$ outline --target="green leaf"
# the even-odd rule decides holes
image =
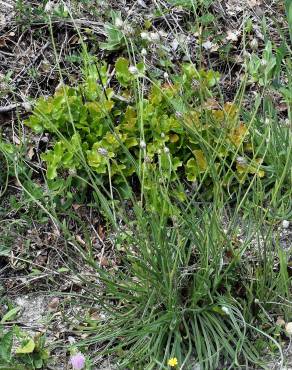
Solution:
[[[33,352],[35,348],[35,344],[34,340],[30,338],[25,344],[20,347],[16,349],[15,353],[18,354],[28,354]]]
[[[0,150],[4,150],[2,151],[8,154],[12,154],[14,153],[16,149],[15,145],[8,143],[6,143],[0,142]]]
[[[15,318],[16,314],[21,310],[21,307],[16,307],[12,309],[7,312],[2,318],[0,322],[0,324],[4,324],[5,322],[10,321],[10,320]]]
[[[291,42],[292,44],[292,1],[290,0],[286,0],[285,2],[287,17],[289,29],[290,36]]]
[[[123,86],[127,87],[129,83],[132,79],[132,76],[130,72],[129,71],[129,61],[126,59],[122,57],[121,57],[119,58],[118,58],[115,64],[116,76],[118,80]]]
[[[190,158],[186,164],[185,170],[186,172],[188,182],[189,181],[195,181],[199,173],[196,162],[194,158]]]
[[[9,330],[0,340],[0,358],[1,358],[5,361],[9,362],[11,358],[11,353],[13,341],[13,330]]]
[[[57,176],[57,166],[53,165],[48,165],[47,170],[47,178],[50,180],[52,180],[56,178]]]

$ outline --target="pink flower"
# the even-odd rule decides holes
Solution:
[[[83,354],[82,353],[78,353],[76,354],[71,356],[70,361],[73,368],[73,370],[82,370],[84,368],[85,364],[85,358]]]

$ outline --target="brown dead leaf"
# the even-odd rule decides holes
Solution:
[[[204,103],[204,108],[208,109],[209,110],[216,110],[221,109],[220,104],[215,100],[217,99],[211,98],[207,99]]]
[[[4,37],[0,37],[0,48],[5,47],[7,46],[6,42],[6,38]]]
[[[228,30],[227,33],[226,39],[230,41],[235,42],[238,40],[239,35],[239,31],[237,30]]]
[[[280,317],[277,317],[276,324],[277,325],[281,327],[284,327],[285,326],[285,322],[282,316],[278,316]]]
[[[90,315],[90,319],[96,321],[100,320],[100,316],[98,312],[96,311],[92,312]]]
[[[81,245],[85,246],[86,244],[84,240],[82,239],[80,235],[76,235],[75,237],[76,241],[80,243]]]
[[[79,208],[83,206],[80,204],[73,204],[72,206],[75,211],[79,209]]]
[[[27,156],[30,160],[33,158],[34,154],[34,147],[33,145],[29,145],[28,147]]]
[[[102,256],[99,260],[101,268],[102,267],[108,267],[110,265],[109,261],[106,257]]]
[[[54,298],[48,303],[48,307],[49,311],[56,311],[59,305],[59,298],[56,297]]]
[[[73,45],[75,44],[79,44],[80,42],[80,40],[78,36],[77,35],[73,35],[69,40],[69,42],[68,40],[69,44]]]
[[[45,266],[47,263],[48,258],[47,255],[46,255],[41,254],[37,256],[34,262],[36,265],[41,266]]]
[[[98,234],[100,239],[103,240],[105,239],[105,235],[104,231],[103,226],[99,224],[98,229]]]

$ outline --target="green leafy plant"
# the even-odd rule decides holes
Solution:
[[[195,9],[200,6],[205,6],[203,7],[208,8],[211,4],[213,0],[168,0],[168,2],[172,5],[176,6],[180,6],[184,7],[188,9]]]
[[[126,46],[125,34],[117,24],[119,19],[120,21],[121,19],[121,13],[112,11],[111,12],[112,23],[106,22],[105,27],[106,41],[99,44],[100,48],[106,50],[110,51],[114,51],[124,47]]]
[[[158,82],[153,84],[147,96],[138,105],[133,101],[135,94],[135,83],[145,76],[145,67],[141,62],[134,67],[129,66],[128,60],[119,57],[115,65],[116,77],[121,86],[118,95],[113,88],[106,87],[108,78],[106,64],[92,71],[82,84],[75,88],[66,86],[61,87],[52,97],[38,99],[33,114],[24,122],[36,132],[48,131],[58,138],[53,147],[41,156],[47,164],[47,176],[49,180],[56,179],[59,170],[81,173],[87,164],[98,176],[102,184],[111,179],[112,183],[118,187],[134,174],[144,176],[146,188],[152,184],[147,184],[148,174],[154,170],[159,171],[162,177],[175,182],[178,176],[191,182],[202,179],[207,186],[213,182],[211,168],[220,168],[221,178],[227,181],[244,181],[249,173],[264,177],[264,172],[260,170],[261,160],[253,157],[252,152],[254,148],[249,140],[248,127],[240,119],[237,104],[228,102],[222,105],[212,100],[210,91],[219,80],[219,73],[212,71],[197,70],[191,63],[183,65],[181,74],[174,77],[173,82],[165,84]],[[236,155],[245,157],[238,165],[233,161]]]
[[[43,334],[36,334],[33,338],[29,336],[17,326],[13,326],[11,329],[5,330],[4,327],[5,323],[11,321],[17,314],[19,310],[19,307],[15,307],[11,309],[2,317],[0,325],[0,369],[19,370],[28,370],[41,369],[45,366],[46,362],[49,357],[49,353],[46,348],[45,337]],[[18,344],[16,348],[15,347],[16,340]]]
[[[272,82],[274,77],[274,73],[276,69],[277,63],[277,59],[273,52],[272,44],[271,41],[268,41],[262,54],[262,58],[255,54],[252,54],[249,61],[247,65],[247,70],[251,77],[251,82],[258,82],[262,86],[266,86]]]

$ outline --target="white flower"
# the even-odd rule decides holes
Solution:
[[[165,133],[162,132],[161,134],[161,138],[165,138]]]
[[[164,75],[163,75],[165,79],[168,79],[169,76],[167,72],[164,72]]]
[[[136,66],[130,66],[128,69],[130,73],[134,75],[138,74],[139,71],[138,70]]]
[[[47,13],[49,13],[53,11],[55,7],[55,5],[53,1],[48,1],[45,6],[44,11]]]
[[[207,41],[206,42],[202,44],[202,46],[205,50],[209,50],[213,47],[213,43],[209,40]]]
[[[69,175],[72,175],[73,176],[77,174],[76,169],[72,168],[71,167],[68,171]]]
[[[141,140],[140,143],[140,147],[141,149],[145,149],[146,148],[146,144],[144,140]]]
[[[261,65],[264,66],[268,65],[267,64],[267,60],[266,59],[262,59],[261,61]]]
[[[164,152],[167,154],[169,154],[170,151],[168,147],[164,147]]]
[[[238,156],[236,159],[237,163],[241,165],[243,165],[247,164],[247,162],[245,158],[241,156]]]
[[[160,40],[160,36],[159,33],[155,32],[151,32],[149,36],[151,41],[154,42],[158,42]]]
[[[144,47],[141,51],[141,55],[144,56],[146,56],[147,55],[147,51]]]
[[[282,222],[282,226],[284,229],[288,229],[290,224],[291,223],[287,220],[283,220]]]
[[[224,306],[222,306],[222,311],[228,315],[230,314],[230,312],[228,308]]]
[[[151,163],[151,158],[149,156],[145,156],[144,161],[146,163]]]
[[[22,105],[25,110],[25,111],[30,112],[32,109],[32,104],[31,106],[30,102],[26,102],[22,103]]]
[[[150,36],[148,32],[141,32],[140,36],[141,36],[142,39],[146,40],[150,40]]]
[[[124,22],[123,21],[121,18],[117,17],[115,21],[115,25],[118,29],[119,28],[123,27]]]
[[[108,151],[104,148],[100,147],[102,148],[98,148],[98,153],[101,155],[106,157],[108,155]]]
[[[129,25],[125,25],[124,28],[125,33],[130,36],[131,34],[132,36],[135,32],[133,28],[134,27],[132,27]]]

